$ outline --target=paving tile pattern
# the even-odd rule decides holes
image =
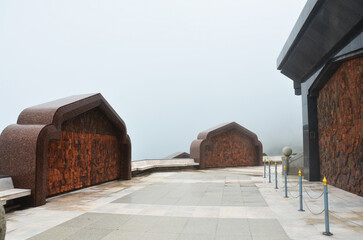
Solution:
[[[194,240],[192,239],[206,240],[214,239],[219,240],[226,239],[230,240],[239,239],[263,239],[282,240],[289,239],[285,232],[278,221],[274,219],[249,219],[245,218],[237,219],[212,218],[174,217],[162,217],[115,214],[93,213],[86,213],[29,239],[32,240],[46,240],[50,239],[59,240],[99,240],[119,240],[117,239],[148,240]],[[262,226],[266,231],[261,231]]]
[[[116,203],[151,204],[166,205],[178,205],[182,206],[186,205],[195,206],[249,206],[262,207],[267,206],[265,201],[254,184],[245,184],[231,183],[229,184],[219,183],[159,183],[144,188],[119,199],[113,202]]]
[[[116,181],[95,186],[50,198],[47,204],[40,207],[11,212],[7,214],[7,231],[6,240],[43,239],[55,240],[78,239],[96,240],[109,239],[169,239],[192,239],[207,240],[226,239],[230,240],[239,239],[250,239],[255,240],[264,239],[327,240],[326,236],[322,235],[324,228],[324,214],[316,215],[310,213],[304,203],[304,212],[298,211],[299,201],[295,198],[284,198],[282,189],[274,189],[274,184],[262,177],[263,167],[243,167],[245,168],[215,169],[196,171],[170,172],[154,173],[148,176],[134,178],[129,181]],[[228,192],[229,186],[233,188],[232,195],[239,188],[243,195],[252,195],[247,192],[257,186],[260,195],[264,198],[268,206],[223,206],[221,201],[219,205],[210,206],[196,205],[157,204],[122,203],[114,202],[127,199],[125,197],[148,189],[160,191],[159,185],[163,183],[190,189],[183,193],[190,196],[204,189],[204,193],[199,195],[201,200],[209,192],[218,193],[222,188]],[[334,235],[328,239],[344,240],[349,239],[363,239],[363,198],[329,185],[330,230]],[[313,197],[322,192],[322,184],[318,182],[309,182],[304,180],[304,185]],[[316,200],[308,198],[304,191],[305,203],[309,205],[312,210],[319,211],[324,208],[322,198]],[[297,187],[289,190],[292,195],[297,195]],[[296,182],[294,176],[289,176],[289,183]],[[174,196],[173,188],[169,187],[169,194]],[[194,193],[192,184],[197,186]],[[281,183],[281,175],[277,174]],[[256,177],[256,171],[261,173]]]

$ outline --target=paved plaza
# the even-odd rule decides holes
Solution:
[[[216,239],[220,240],[249,239],[253,240],[315,239],[363,239],[363,198],[336,188],[329,185],[330,230],[334,235],[330,237],[323,236],[324,226],[324,214],[320,213],[323,208],[322,183],[304,181],[305,201],[309,208],[304,212],[297,211],[299,207],[296,177],[289,176],[289,198],[283,197],[281,173],[277,173],[279,189],[274,188],[274,172],[272,167],[272,183],[268,183],[268,178],[263,178],[263,167],[241,167],[233,168],[154,173],[146,176],[136,177],[129,181],[115,181],[50,198],[44,206],[7,213],[7,240],[23,239],[42,240],[69,240],[73,239],[102,240],[129,239],[164,240],[207,240]]]

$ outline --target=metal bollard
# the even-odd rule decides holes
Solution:
[[[323,232],[323,235],[329,236],[333,235],[329,230],[329,216],[328,201],[328,197],[327,180],[325,176],[323,180],[324,190],[324,197],[325,215],[325,232]]]
[[[300,168],[299,171],[299,189],[300,203],[300,207],[299,211],[304,211],[303,208],[303,202],[302,187],[302,173]]]
[[[284,165],[284,169],[285,183],[285,198],[288,198],[287,191],[287,178],[286,169],[286,165]]]
[[[275,162],[275,189],[278,189],[277,178],[277,162]]]
[[[265,162],[266,162],[264,158],[263,162],[264,168],[264,178],[266,178],[266,166]]]
[[[271,165],[270,162],[271,162],[269,159],[268,163],[269,171],[269,183],[271,183],[271,174],[270,165]]]

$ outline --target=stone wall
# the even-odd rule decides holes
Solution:
[[[120,144],[117,138],[117,130],[102,112],[96,108],[67,121],[62,124],[61,140],[57,141],[50,141],[48,149],[47,196],[49,196],[68,191],[120,178],[120,167],[121,163],[120,156]]]
[[[17,123],[7,126],[0,135],[0,174],[12,176],[15,188],[31,189],[31,195],[29,199],[24,200],[21,204],[25,206],[39,206],[46,203],[46,197],[60,193],[116,179],[131,179],[131,141],[125,123],[104,98],[101,94],[82,94],[59,99],[24,109],[19,115]]]
[[[298,175],[299,170],[301,170],[303,173],[304,167],[304,157],[303,153],[300,153],[296,155],[291,157],[288,161],[289,162],[288,167],[288,175]]]
[[[343,63],[321,90],[319,94],[317,106],[318,110],[319,146],[321,177],[326,176],[329,184],[333,185],[356,194],[363,196],[363,157],[362,128],[363,78],[363,58],[361,57]]]
[[[236,131],[232,130],[225,132],[211,138],[211,146],[206,148],[206,151],[204,152],[205,164],[206,167],[226,167],[245,166],[249,166],[258,165],[256,149],[252,143],[252,140],[247,137]]]
[[[225,123],[199,133],[197,139],[192,142],[190,148],[190,155],[199,165],[201,169],[207,168],[218,167],[256,166],[262,164],[262,144],[258,139],[257,135],[245,128],[235,122],[228,123]]]

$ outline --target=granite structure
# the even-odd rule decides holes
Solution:
[[[294,81],[295,94],[302,96],[304,152],[304,177],[311,181],[319,181],[326,175],[328,183],[356,194],[363,196],[363,151],[362,128],[363,114],[362,110],[363,96],[363,0],[349,0],[345,1],[333,0],[308,0],[277,61],[278,69],[285,75]]]
[[[190,149],[191,157],[199,164],[201,169],[207,168],[220,167],[254,166],[262,164],[262,143],[258,140],[257,135],[245,128],[234,122],[229,123],[223,124],[199,133],[197,139],[192,142]]]
[[[131,179],[131,144],[125,124],[104,98],[101,94],[87,94],[69,97],[25,109],[19,115],[17,123],[6,127],[0,136],[0,174],[11,175],[15,188],[24,188],[31,189],[32,193],[29,204],[36,207],[45,203],[47,197],[85,187],[117,179]]]

